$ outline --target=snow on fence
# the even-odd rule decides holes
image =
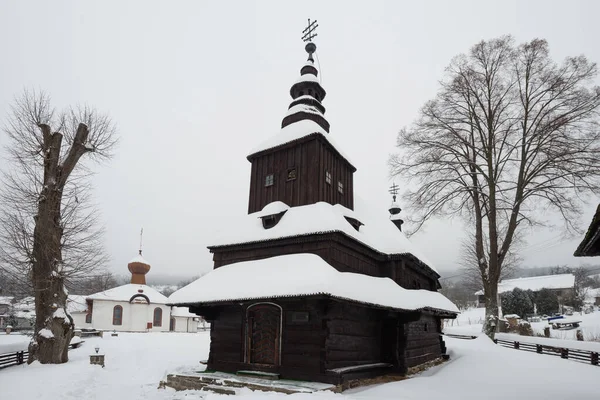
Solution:
[[[535,352],[539,354],[545,354],[559,356],[564,359],[570,359],[581,362],[590,363],[595,366],[599,366],[599,353],[595,351],[552,346],[547,344],[537,343],[529,343],[517,340],[509,340],[496,338],[493,342],[504,347]],[[528,340],[526,336],[524,340]]]
[[[11,366],[23,364],[27,359],[29,354],[27,350],[19,351],[8,353],[0,354],[0,369]],[[79,347],[84,341],[76,341],[69,344],[69,350]]]

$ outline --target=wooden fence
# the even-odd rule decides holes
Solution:
[[[27,350],[22,350],[24,351],[19,351],[10,353],[0,354],[0,369],[14,365],[18,365],[22,364],[26,362],[29,354]],[[69,350],[79,347],[83,342],[83,341],[75,343],[69,345]]]
[[[537,344],[506,340],[498,339],[494,339],[494,342],[499,345],[510,348],[534,352],[541,354],[545,354],[559,356],[564,359],[569,359],[581,362],[590,363],[595,366],[599,366],[599,353],[591,351],[558,347],[551,346],[543,344]]]

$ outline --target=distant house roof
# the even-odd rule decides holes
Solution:
[[[574,256],[580,257],[581,256],[600,256],[600,205],[599,205],[594,216],[586,234],[584,238],[574,253]]]
[[[363,274],[339,272],[317,255],[305,253],[279,256],[265,259],[235,263],[215,269],[197,280],[172,294],[169,298],[169,304],[178,305],[207,304],[222,302],[289,297],[299,297],[323,295],[373,306],[405,311],[425,310],[440,311],[452,314],[458,313],[457,307],[440,293],[432,291],[404,289],[389,278],[372,277]]]
[[[73,295],[69,294],[67,298],[67,311],[70,313],[87,312],[87,306],[86,297],[88,296],[82,295]]]
[[[122,301],[129,302],[135,296],[147,297],[151,303],[160,304],[167,304],[167,297],[166,297],[153,288],[147,285],[133,284],[127,284],[88,296],[87,299],[94,300]]]
[[[549,289],[566,289],[574,287],[575,277],[573,274],[560,274],[556,275],[550,275],[504,280],[498,284],[498,292],[502,293],[511,291],[515,288],[526,290],[538,291],[544,288]],[[474,294],[477,295],[483,295],[483,289]]]
[[[263,211],[231,219],[230,225],[225,221],[222,228],[215,235],[210,248],[269,241],[286,238],[334,232],[340,232],[354,239],[377,252],[388,255],[397,254],[410,254],[427,266],[437,274],[437,271],[433,265],[390,220],[386,209],[382,209],[379,214],[366,212],[369,208],[362,205],[360,199],[356,198],[355,204],[357,211],[353,211],[338,204],[334,205],[324,202],[289,208],[278,224],[268,230],[264,228],[259,217],[263,216]],[[346,217],[353,218],[364,224],[357,230],[348,221]],[[283,210],[281,201],[276,203],[275,211]],[[273,207],[271,202],[265,209]]]

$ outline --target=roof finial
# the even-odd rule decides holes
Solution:
[[[317,27],[318,27],[317,20],[311,22],[309,17],[307,27],[303,30],[303,34],[302,39],[304,42],[308,42],[305,47],[306,52],[309,54],[308,60],[314,62],[312,54],[316,51],[316,45],[311,40],[319,34],[314,33]]]
[[[395,204],[399,188],[394,182],[392,186],[390,186],[389,193],[393,195],[393,201]]]
[[[139,251],[139,255],[142,255],[142,251],[143,235],[143,228],[142,226],[140,233],[140,242]]]

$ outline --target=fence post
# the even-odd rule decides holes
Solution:
[[[22,351],[16,353],[17,364],[23,364],[24,362],[24,352]]]
[[[598,365],[599,363],[599,353],[596,352],[592,352],[591,355],[591,364],[594,365]]]
[[[561,358],[566,359],[568,359],[568,349],[566,348],[561,348]]]
[[[519,349],[520,347],[520,343],[517,341],[514,342],[514,347],[515,349]]]
[[[536,352],[541,354],[543,351],[543,346],[538,344],[537,346],[536,344]]]

